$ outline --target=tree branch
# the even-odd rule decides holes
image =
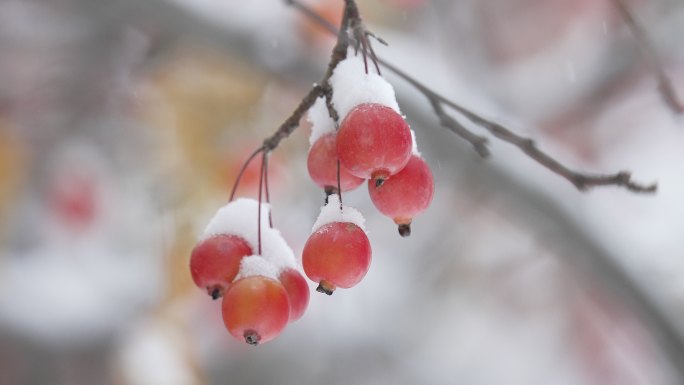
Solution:
[[[483,158],[488,158],[491,154],[488,147],[488,141],[486,137],[476,135],[466,128],[455,119],[447,114],[444,109],[440,100],[432,97],[428,96],[429,99],[435,114],[439,118],[441,125],[458,135],[470,143],[478,154]]]
[[[273,151],[279,144],[282,140],[286,138],[297,128],[302,117],[314,103],[318,97],[324,94],[323,87],[315,84],[292,113],[279,127],[272,135],[263,141],[262,149],[268,152]]]
[[[319,96],[325,96],[327,108],[332,119],[337,123],[339,119],[339,115],[332,104],[332,96],[333,90],[329,83],[329,80],[338,64],[346,58],[350,40],[347,34],[347,30],[352,23],[356,23],[360,21],[360,15],[356,4],[354,0],[345,0],[345,5],[340,30],[336,32],[337,36],[337,42],[331,53],[331,58],[325,73],[319,84],[313,86],[294,111],[271,136],[264,140],[262,148],[267,152],[273,151],[279,144],[282,140],[286,138],[297,128],[302,117],[311,107]],[[287,4],[294,5],[311,17],[323,19],[310,10],[293,0],[286,0]]]
[[[624,21],[630,30],[639,49],[646,60],[649,68],[652,72],[656,79],[658,84],[658,89],[666,105],[674,112],[678,114],[684,113],[684,104],[679,98],[675,88],[671,80],[665,71],[662,63],[658,56],[654,47],[643,28],[631,11],[625,0],[613,0],[614,3]]]
[[[612,174],[592,174],[580,172],[569,168],[548,154],[539,149],[533,140],[519,135],[502,125],[489,120],[437,93],[388,61],[376,56],[377,62],[404,80],[425,96],[430,102],[441,124],[470,143],[478,154],[483,157],[488,157],[490,154],[485,137],[476,135],[447,114],[442,106],[448,106],[473,123],[486,130],[499,139],[515,146],[538,163],[569,181],[580,191],[587,191],[590,187],[605,186],[619,186],[638,193],[653,193],[657,191],[657,183],[649,184],[643,184],[632,181],[630,172],[622,171]],[[285,0],[290,4],[332,33],[340,34],[336,28],[305,5],[296,0]]]

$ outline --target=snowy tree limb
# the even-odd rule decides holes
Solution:
[[[524,137],[498,123],[491,121],[437,93],[388,61],[376,56],[378,63],[407,82],[428,99],[441,124],[470,143],[478,154],[483,157],[488,157],[490,153],[487,146],[486,138],[476,135],[447,114],[442,106],[448,106],[476,125],[486,130],[492,135],[501,140],[517,147],[528,156],[551,171],[561,176],[570,182],[580,191],[585,191],[592,187],[605,186],[619,186],[636,193],[653,193],[657,191],[657,184],[644,184],[632,181],[630,171],[621,171],[611,174],[593,174],[572,170],[550,155],[540,149],[532,139]],[[332,33],[339,34],[338,30],[326,20],[298,0],[284,0],[289,4],[293,6]]]

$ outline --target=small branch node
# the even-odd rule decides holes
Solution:
[[[534,140],[522,136],[497,123],[493,122],[439,94],[389,62],[378,57],[373,50],[367,38],[371,37],[380,42],[384,42],[364,27],[354,0],[345,0],[345,10],[340,29],[336,29],[308,7],[296,0],[287,0],[296,8],[338,36],[338,40],[333,52],[326,74],[321,84],[326,85],[337,64],[346,57],[348,46],[352,45],[357,53],[360,49],[368,72],[367,58],[370,57],[380,75],[379,63],[403,79],[428,99],[441,125],[453,132],[470,143],[481,157],[486,158],[490,156],[487,138],[475,134],[445,112],[445,105],[472,123],[487,131],[495,137],[518,148],[529,157],[552,172],[568,180],[580,191],[586,191],[589,187],[611,185],[623,187],[630,191],[640,193],[656,193],[658,184],[644,185],[632,182],[630,173],[625,171],[609,175],[594,175],[573,171],[548,154],[539,149]],[[662,94],[668,103],[675,111],[684,112],[684,105],[678,100],[675,90],[658,61],[653,49],[640,26],[635,20],[623,0],[614,0],[634,33],[638,42],[652,61]],[[335,114],[330,102],[332,90],[327,91],[320,87],[314,87],[293,114],[273,136],[273,142],[264,142],[264,151],[270,151],[295,128],[301,115],[310,107],[318,96],[325,95],[331,117]]]

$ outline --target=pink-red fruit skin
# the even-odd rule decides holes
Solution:
[[[196,245],[191,254],[190,261],[190,269],[193,280],[198,287],[205,289],[212,298],[217,299],[226,291],[237,274],[239,270],[241,261],[243,257],[253,254],[251,248],[244,239],[234,235],[224,234],[219,234],[203,240]]]
[[[304,247],[302,257],[303,268],[307,276],[313,281],[319,283],[317,290],[330,295],[337,287],[349,288],[359,283],[368,271],[371,260],[371,248],[370,243],[364,231],[354,223],[334,222],[322,226],[311,234]]]
[[[305,311],[308,305],[310,297],[309,287],[305,279],[299,271],[291,268],[286,268],[279,274],[278,278],[288,294],[290,306],[289,321],[291,322],[295,321],[301,317]]]
[[[336,134],[327,134],[318,139],[312,146],[309,151],[307,159],[307,169],[312,180],[320,187],[331,192],[337,192],[337,165],[338,159],[336,145]],[[340,187],[343,192],[352,190],[362,184],[364,180],[351,174],[342,165],[340,168]]]
[[[402,170],[385,181],[380,187],[372,181],[368,182],[369,195],[374,205],[382,214],[391,218],[400,226],[400,232],[404,236],[410,234],[410,224],[413,218],[426,210],[431,202],[434,194],[434,183],[433,176],[427,163],[420,156],[412,155],[408,163]],[[408,234],[402,233],[402,229]]]
[[[261,276],[252,276],[236,280],[227,291],[224,296],[222,304],[222,314],[225,326],[233,337],[248,344],[255,345],[270,341],[279,335],[288,323],[290,306],[287,292],[281,283],[276,280]]]
[[[336,149],[342,165],[352,174],[360,178],[377,180],[381,181],[398,172],[405,166],[411,156],[412,142],[410,128],[401,115],[389,107],[380,104],[366,103],[357,106],[349,112],[341,124],[337,134]]]

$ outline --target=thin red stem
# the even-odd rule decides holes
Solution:
[[[272,209],[270,209],[270,199],[268,179],[268,159],[269,155],[264,151],[263,158],[263,176],[266,202],[269,204],[269,227],[273,229],[272,213]]]
[[[257,225],[258,254],[258,255],[262,255],[261,232],[261,213],[262,195],[264,175],[264,167],[265,151],[262,156],[262,160],[261,164],[258,191],[258,207],[257,212],[258,216]]]
[[[265,150],[263,146],[253,152],[245,162],[242,167],[237,176],[234,184],[232,188],[230,196],[229,201],[233,201],[239,184],[242,177],[248,166],[257,154]]]

